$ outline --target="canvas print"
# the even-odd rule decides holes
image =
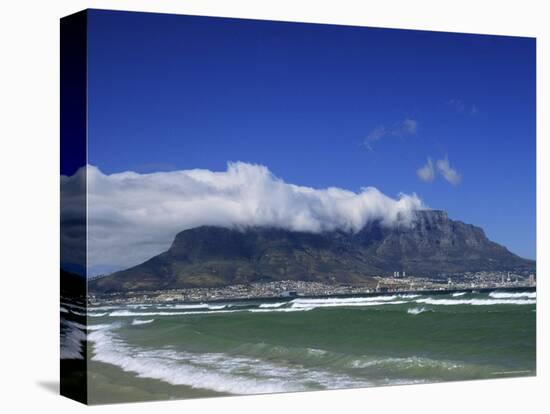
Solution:
[[[96,10],[87,10],[61,19],[61,394],[91,404],[338,389],[531,376],[536,375],[536,201],[535,38]]]

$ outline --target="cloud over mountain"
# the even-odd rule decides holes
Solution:
[[[143,174],[128,172],[107,175],[94,166],[87,166],[88,206],[88,263],[91,268],[105,266],[115,268],[121,268],[137,264],[168,248],[174,237],[179,231],[203,225],[243,228],[250,226],[272,226],[296,231],[317,232],[335,230],[358,231],[370,220],[381,220],[384,225],[390,226],[399,223],[408,223],[414,210],[424,207],[416,194],[408,195],[400,194],[397,199],[390,198],[373,187],[366,187],[356,192],[334,187],[318,189],[287,183],[272,174],[266,166],[237,162],[229,163],[226,171],[217,172],[199,169]],[[82,180],[82,171],[71,177],[62,177],[61,186],[63,191],[74,191],[75,181]]]

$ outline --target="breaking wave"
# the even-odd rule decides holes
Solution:
[[[422,296],[419,294],[401,294],[397,296],[400,298],[407,299],[411,299],[416,298]]]
[[[60,355],[61,359],[84,359],[84,352],[83,345],[86,339],[86,331],[85,333],[86,326],[74,321],[72,321],[62,318],[61,323],[60,350]]]
[[[193,310],[194,309],[199,309],[220,310],[225,308],[229,306],[224,304],[222,305],[218,305],[202,303],[199,303],[195,304],[182,304],[166,305],[158,306],[164,309],[186,310],[187,309]]]
[[[115,365],[128,372],[134,372],[140,377],[160,380],[173,385],[185,385],[190,387],[232,394],[252,394],[332,388],[345,388],[371,385],[363,380],[358,380],[346,375],[331,373],[321,370],[311,370],[298,366],[287,366],[255,358],[234,356],[222,353],[207,353],[199,354],[169,349],[148,349],[131,346],[120,339],[110,328],[96,330],[89,334],[89,339],[94,345],[92,360]]]
[[[488,295],[492,298],[499,299],[505,299],[526,298],[535,299],[536,297],[536,292],[492,292]]]
[[[417,307],[415,308],[409,308],[407,311],[408,314],[417,315],[419,314],[427,311],[427,309],[423,307]]]
[[[526,299],[519,299],[515,300],[507,299],[443,299],[434,299],[430,297],[423,299],[417,299],[416,302],[419,303],[434,305],[452,306],[455,305],[472,305],[476,306],[491,305],[531,305],[536,303],[536,300]]]
[[[132,325],[142,325],[151,323],[155,320],[154,319],[142,320],[138,319],[134,319],[132,322]]]
[[[279,302],[277,303],[264,303],[260,304],[259,308],[278,308],[288,303],[286,302]]]
[[[463,298],[468,292],[455,292],[450,294],[429,296],[415,293],[407,294],[395,294],[371,296],[345,297],[305,298],[300,297],[287,301],[258,303],[258,302],[217,303],[159,304],[135,305],[123,307],[110,307],[110,312],[97,312],[98,308],[94,308],[94,312],[89,312],[87,316],[94,317],[132,317],[137,318],[142,317],[149,319],[159,316],[210,315],[248,312],[253,313],[287,312],[308,311],[321,308],[374,307],[408,304],[424,304],[438,306],[467,305],[479,306],[486,305],[531,305],[536,303],[536,292],[492,292],[485,296],[473,298]],[[411,307],[406,311],[410,314],[415,314],[415,310],[424,308]],[[102,307],[105,311],[108,307]]]
[[[313,299],[294,299],[291,303],[291,308],[306,308],[310,309],[314,308],[337,307],[356,307],[377,306],[406,303],[406,301],[400,300],[395,300],[398,296],[393,295],[391,296],[363,297],[355,298],[335,298]]]
[[[406,357],[398,358],[400,357],[375,359],[369,358],[361,358],[351,361],[351,367],[361,369],[373,367],[381,367],[393,369],[407,370],[411,370],[419,368],[423,368],[440,369],[446,371],[464,368],[464,365],[453,361],[439,360],[423,357],[411,356],[413,357]]]

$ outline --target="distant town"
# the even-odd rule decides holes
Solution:
[[[452,291],[487,289],[508,289],[531,288],[536,287],[536,274],[524,272],[503,272],[495,271],[473,272],[446,275],[436,279],[416,277],[411,275],[407,275],[405,271],[395,271],[392,276],[374,276],[375,285],[352,285],[288,280],[284,281],[258,282],[213,288],[196,288],[150,291],[141,291],[103,294],[98,296],[92,294],[88,294],[88,302],[91,306],[111,304],[125,304],[177,302],[205,302],[231,300],[246,300],[279,298],[333,296],[340,296],[382,293],[441,292]]]

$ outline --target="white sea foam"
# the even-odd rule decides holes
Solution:
[[[536,292],[493,292],[489,293],[490,298],[501,299],[507,299],[524,298],[535,299],[536,297]]]
[[[248,312],[255,313],[264,313],[285,312],[290,312],[309,311],[315,309],[315,306],[304,306],[302,307],[278,308],[272,309],[249,309],[245,310]]]
[[[76,322],[67,320],[61,317],[62,331],[60,339],[61,344],[60,349],[60,355],[61,359],[84,359],[84,356],[82,352],[82,344],[86,339],[85,326]]]
[[[292,308],[310,308],[343,307],[359,307],[376,306],[391,305],[407,303],[407,301],[399,300],[376,301],[372,300],[358,301],[324,300],[309,300],[305,299],[303,300],[296,300],[292,302]]]
[[[142,325],[151,323],[155,320],[154,319],[142,320],[138,319],[134,319],[132,322],[132,325]]]
[[[115,326],[119,326],[119,324],[97,324],[95,325],[88,325],[87,327],[88,331],[93,331],[103,329],[109,329],[114,327]]]
[[[86,311],[86,307],[64,301],[63,300],[62,305],[72,310],[76,310],[78,311],[85,312]]]
[[[203,303],[197,303],[195,304],[192,303],[188,304],[170,304],[160,305],[156,307],[159,309],[186,310],[202,309],[219,310],[224,309],[230,306],[225,304],[218,304],[218,305]]]
[[[366,386],[368,382],[356,380],[348,376],[307,369],[300,366],[281,365],[256,358],[235,356],[221,353],[210,353],[198,354],[170,349],[147,349],[131,346],[123,341],[110,329],[93,331],[88,338],[94,345],[92,360],[113,364],[128,372],[135,372],[139,377],[156,379],[175,385],[181,385],[235,394],[251,394],[306,390],[312,385],[323,388],[336,388]]]
[[[416,307],[414,308],[409,308],[407,311],[408,314],[417,315],[419,314],[427,311],[427,309],[423,307]]]
[[[534,304],[537,302],[531,299],[515,299],[517,300],[509,299],[435,299],[431,298],[419,299],[416,300],[417,303],[423,303],[433,305],[451,306],[456,305],[472,305],[476,306],[491,305],[529,305]]]
[[[70,313],[81,316],[87,316],[87,314],[84,310],[83,312],[77,311],[71,308],[69,310]]]
[[[83,330],[87,329],[86,328],[86,326],[77,322],[69,320],[65,320],[62,322],[69,326],[73,327]]]
[[[286,304],[288,302],[280,302],[276,303],[263,303],[258,306],[261,308],[277,308],[282,306]]]
[[[226,305],[210,305],[209,304],[208,309],[213,310],[219,310],[224,309],[228,306]]]
[[[108,314],[106,313],[108,312],[104,312],[100,313],[88,313],[87,316],[90,317],[102,317]]]
[[[443,360],[439,360],[423,357],[414,356],[410,357],[398,358],[399,357],[391,358],[383,358],[379,359],[365,358],[361,358],[351,361],[350,365],[354,368],[368,368],[378,366],[383,366],[387,368],[395,368],[401,370],[405,369],[428,368],[436,368],[448,370],[453,370],[462,368],[464,366],[456,362]]]
[[[412,299],[422,296],[419,294],[401,294],[397,296],[400,298],[407,299]]]
[[[135,312],[127,310],[119,310],[119,311],[110,312],[109,316],[116,317],[133,317],[164,316],[171,316],[186,315],[209,314],[217,314],[226,313],[241,312],[241,310],[216,310],[194,311],[186,311],[180,312],[162,311],[140,312]]]
[[[242,313],[246,312],[255,313],[284,312],[288,312],[305,311],[314,309],[314,306],[305,306],[297,308],[274,308],[262,309],[258,308],[242,309],[201,310],[197,311],[156,311],[144,312],[125,310],[112,311],[108,316],[115,317],[142,317],[165,316],[201,315],[212,315],[230,313]]]
[[[302,298],[294,299],[291,303],[309,304],[314,305],[329,303],[347,304],[351,303],[362,302],[375,302],[390,301],[394,300],[399,297],[395,295],[391,295],[389,296],[360,297],[336,298],[332,297],[322,298]]]
[[[198,303],[194,304],[177,304],[165,305],[159,306],[159,308],[184,310],[187,309],[208,309],[210,305],[203,303]]]
[[[458,297],[463,296],[467,293],[465,292],[456,292],[451,295],[453,297]]]

